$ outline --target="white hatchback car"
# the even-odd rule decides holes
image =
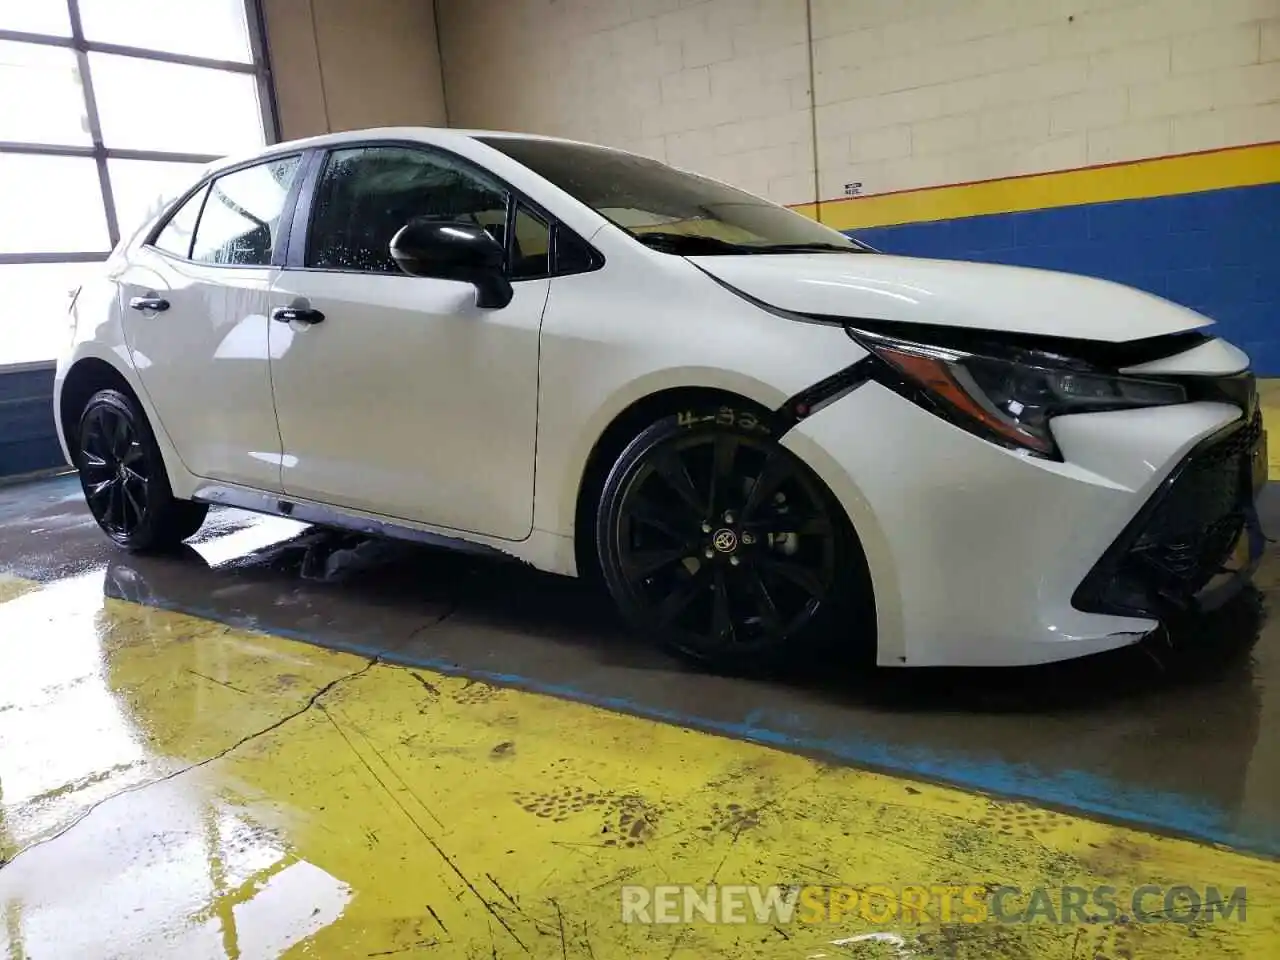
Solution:
[[[1209,332],[1209,319],[1151,295],[1103,281],[1046,271],[881,255],[788,209],[654,160],[583,143],[510,134],[407,128],[347,133],[288,143],[209,169],[197,185],[123,243],[73,303],[74,340],[57,369],[56,420],[95,517],[111,538],[128,549],[166,548],[194,534],[214,503],[380,534],[469,541],[565,576],[598,572],[633,626],[680,652],[727,669],[753,669],[800,656],[822,643],[867,644],[882,665],[1015,665],[1058,660],[1133,643],[1184,611],[1218,604],[1249,579],[1262,549],[1253,500],[1266,475],[1265,441],[1247,356]]]

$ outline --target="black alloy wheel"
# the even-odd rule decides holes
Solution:
[[[652,426],[626,450],[606,483],[597,530],[603,570],[611,592],[634,627],[686,655],[733,671],[772,667],[829,637],[834,610],[858,593],[848,585],[856,549],[842,512],[822,483],[797,457],[776,442],[757,414],[725,408],[669,418]]]
[[[133,550],[170,548],[195,533],[205,520],[207,506],[173,498],[161,455],[145,418],[133,399],[117,390],[101,390],[86,405],[76,433],[76,462],[88,507],[101,528],[116,543]]]
[[[81,445],[80,462],[87,500],[91,509],[106,532],[115,539],[128,539],[147,519],[150,491],[150,469],[133,424],[123,409],[107,404],[99,404],[88,411],[81,428],[80,441]]]

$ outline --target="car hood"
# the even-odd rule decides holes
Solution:
[[[691,261],[716,279],[768,305],[799,313],[917,323],[1115,342],[1121,342],[1196,329],[1213,322],[1200,314],[1145,292],[1104,280],[1044,270],[967,262],[923,259],[876,254],[800,254],[691,257]]]

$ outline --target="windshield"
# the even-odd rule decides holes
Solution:
[[[868,248],[800,214],[737,189],[645,157],[601,147],[559,141],[485,136],[478,139],[526,166],[650,246],[673,253],[707,255],[752,252],[870,252]]]

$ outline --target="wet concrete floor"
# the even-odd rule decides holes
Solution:
[[[172,558],[125,555],[106,542],[83,508],[74,477],[0,492],[0,568],[42,583],[99,570],[104,594],[402,663],[477,677],[878,768],[1067,807],[1280,855],[1280,621],[1263,617],[1266,595],[1280,589],[1280,551],[1273,548],[1257,577],[1259,590],[1177,636],[1178,649],[1152,645],[1070,663],[1018,670],[835,670],[825,661],[788,678],[754,681],[708,675],[635,641],[619,625],[605,596],[579,582],[540,574],[516,564],[414,545],[369,540],[233,511],[217,512],[192,546]],[[1280,532],[1280,483],[1265,492],[1261,510],[1267,530]]]
[[[560,761],[579,768],[568,783],[603,782],[621,765],[653,780],[641,805],[662,806],[673,835],[711,823],[710,832],[787,794],[790,818],[814,821],[811,836],[775,826],[747,835],[739,821],[727,843],[754,863],[733,882],[775,883],[798,842],[827,864],[808,880],[829,883],[896,863],[898,882],[935,882],[938,862],[969,864],[959,883],[1002,865],[1028,883],[1042,876],[1142,883],[1141,862],[1162,863],[1159,883],[1204,883],[1206,870],[1248,878],[1251,902],[1280,881],[1280,622],[1264,619],[1268,598],[1280,589],[1280,548],[1271,547],[1253,592],[1178,634],[1173,647],[1154,645],[1068,664],[1024,670],[866,671],[815,663],[768,682],[708,676],[639,643],[620,630],[606,599],[586,586],[490,559],[417,546],[367,540],[231,511],[217,512],[191,546],[170,557],[133,557],[111,548],[87,515],[74,477],[0,489],[0,605],[0,662],[33,666],[77,617],[90,619],[106,663],[132,662],[111,674],[110,695],[146,714],[148,774],[129,773],[131,758],[44,758],[67,769],[40,778],[38,810],[14,793],[39,765],[0,740],[0,828],[9,818],[11,864],[0,871],[0,899],[49,885],[80,857],[53,852],[68,840],[114,849],[127,861],[156,834],[120,838],[121,823],[149,811],[124,793],[245,752],[240,745],[317,704],[341,680],[341,703],[369,738],[365,761],[419,734],[423,690],[454,705],[429,724],[454,746],[426,764],[458,778],[437,801],[482,814],[492,800],[480,776],[470,797],[466,781],[507,741],[494,731],[537,717],[536,762],[493,793],[505,804],[480,827],[491,839],[457,841],[481,865],[521,847],[518,877],[546,856],[504,816],[512,795],[556,809],[559,783],[535,783]],[[268,956],[293,948],[303,955],[518,956],[580,956],[819,956],[782,937],[748,942],[711,932],[598,929],[598,912],[616,908],[618,876],[650,876],[625,864],[563,876],[564,886],[497,936],[457,940],[422,918],[424,904],[371,914],[358,937],[334,918],[353,915],[349,902],[387,903],[395,883],[365,890],[341,873],[378,875],[377,861],[332,869],[281,841],[298,830],[247,825],[219,806],[218,831],[248,838],[241,852],[270,847],[269,864],[305,864],[327,876],[281,894],[273,874],[253,880],[252,891],[271,889],[290,919],[260,920],[259,941],[226,938],[227,924],[263,899],[234,893],[261,865],[220,880],[221,933],[202,946],[179,947],[199,924],[153,941],[124,931],[120,955]],[[816,940],[832,956],[1183,956],[1172,940],[1051,941],[1021,931],[1018,938],[972,944],[972,954],[939,939]],[[233,772],[248,783],[235,799],[266,789],[276,805],[307,807],[295,791],[262,788],[262,764],[279,761],[318,797],[333,789],[316,781],[333,745],[304,733]],[[1275,919],[1263,899],[1245,941],[1218,942],[1206,956],[1280,956]],[[889,793],[921,807],[893,829],[890,853],[844,812],[869,803],[883,818]],[[234,650],[213,670],[145,663],[176,636]],[[471,873],[445,883],[485,906],[453,917],[459,929],[492,930],[498,893],[476,894]],[[71,949],[48,929],[18,948],[10,919],[10,957],[118,955]],[[1021,831],[1042,855],[1015,857],[1005,847],[981,852],[980,833]],[[1272,485],[1261,504],[1266,529],[1280,533],[1280,493]],[[182,710],[157,706],[178,672],[202,692],[174,688]],[[557,929],[557,915],[576,898],[581,934]],[[349,795],[350,811],[374,833],[390,828]],[[641,793],[619,786],[608,802],[613,816]],[[0,737],[6,710],[41,708],[6,698],[0,678]],[[588,904],[582,889],[597,880],[612,899]],[[937,824],[969,823],[966,848]],[[688,875],[657,874],[669,882],[707,882],[692,868]],[[3,610],[26,605],[6,637]],[[56,663],[40,688],[60,693]],[[226,708],[222,721],[205,728],[214,703]],[[387,919],[407,910],[418,917],[406,927]],[[1042,862],[1051,845],[1070,867]],[[714,843],[697,856],[725,863]],[[520,880],[493,867],[504,889]],[[60,914],[33,910],[45,925]]]

